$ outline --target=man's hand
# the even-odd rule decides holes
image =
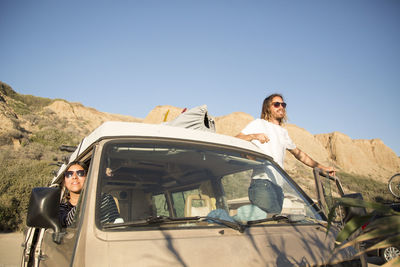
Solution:
[[[261,143],[266,143],[270,141],[269,137],[266,134],[262,133],[258,133],[254,134],[251,134],[252,138],[250,141],[254,140],[258,140]]]
[[[107,167],[105,171],[106,175],[110,177],[114,176],[113,175],[113,173],[112,169]]]
[[[261,143],[265,143],[270,141],[269,137],[267,135],[263,133],[259,133],[251,134],[247,135],[242,133],[240,133],[235,137],[248,141],[257,140]]]
[[[329,175],[333,177],[336,176],[336,172],[334,168],[333,167],[329,167],[321,166],[320,164],[319,168],[323,170],[329,174]]]

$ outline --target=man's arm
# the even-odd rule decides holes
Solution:
[[[327,167],[323,165],[320,164],[314,160],[304,152],[299,149],[300,148],[297,148],[289,150],[295,157],[297,159],[306,165],[313,168],[317,167],[327,172],[331,175],[335,176],[335,169],[332,167]]]
[[[270,140],[266,134],[262,133],[248,134],[248,135],[241,133],[240,133],[234,137],[236,137],[247,141],[257,140],[261,142],[259,143],[265,143],[270,141],[268,140]]]

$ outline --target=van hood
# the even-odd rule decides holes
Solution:
[[[333,257],[334,245],[334,234],[330,233],[326,236],[326,228],[320,225],[285,225],[278,224],[265,226],[255,226],[246,229],[243,233],[229,228],[164,230],[156,231],[108,232],[104,241],[106,253],[98,253],[98,266],[128,266],[132,264],[139,266],[265,266],[309,266],[329,264],[351,260],[356,252],[351,248],[341,251]]]

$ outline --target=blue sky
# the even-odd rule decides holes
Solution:
[[[207,103],[211,116],[223,116],[239,110],[258,118],[263,99],[271,93],[282,93],[288,105],[289,122],[304,128],[313,134],[339,131],[355,139],[379,138],[400,156],[399,126],[400,70],[400,1],[378,0],[230,1],[104,1],[28,1],[0,0],[0,35],[0,80],[12,86],[19,93],[78,102],[102,111],[144,118],[156,105],[170,105],[185,108]]]

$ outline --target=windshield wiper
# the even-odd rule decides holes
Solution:
[[[190,217],[179,217],[175,218],[166,216],[154,216],[147,218],[128,222],[120,223],[108,223],[103,225],[103,228],[107,229],[120,227],[124,227],[128,226],[131,227],[140,226],[144,226],[154,224],[158,224],[167,222],[190,221],[197,221],[201,219],[203,217],[198,216]]]
[[[304,221],[308,218],[304,215],[300,214],[290,214],[286,215],[274,214],[272,217],[264,219],[259,220],[249,221],[248,220],[247,225],[252,225],[266,222],[275,221],[279,221],[277,222],[284,221],[288,223],[295,223]]]
[[[213,221],[215,222],[226,226],[239,231],[241,233],[243,233],[246,227],[246,225],[241,224],[238,222],[233,222],[221,219],[215,217],[211,217],[205,216],[207,217],[201,217],[203,218],[207,221]]]
[[[212,221],[223,225],[231,228],[237,230],[242,233],[244,232],[246,226],[241,224],[237,222],[233,222],[213,217],[204,216],[182,217],[155,216],[144,219],[127,222],[121,223],[108,223],[103,225],[103,229],[108,229],[122,227],[128,227],[145,226],[155,224],[159,224],[167,222],[171,222],[194,221],[208,221],[208,222]]]

